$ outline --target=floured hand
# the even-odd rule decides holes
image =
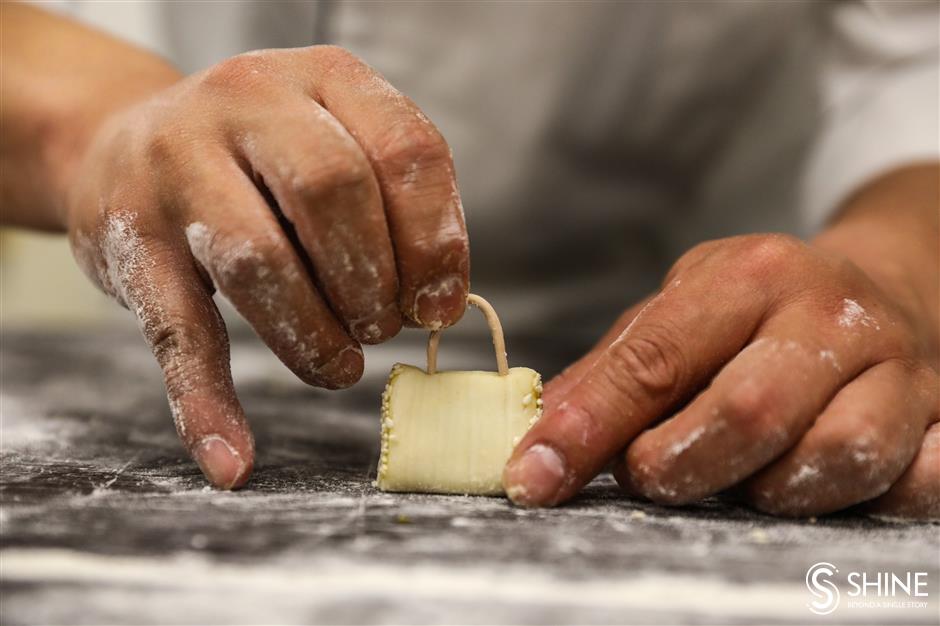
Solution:
[[[354,56],[336,47],[316,47],[241,54],[108,116],[95,133],[74,175],[67,206],[67,223],[75,256],[87,274],[103,289],[133,311],[164,372],[169,400],[181,439],[214,485],[229,489],[245,482],[253,465],[252,437],[232,386],[225,329],[211,296],[215,288],[227,297],[273,351],[303,381],[326,388],[344,388],[359,379],[364,365],[360,343],[377,343],[393,337],[405,322],[433,329],[453,324],[463,313],[468,290],[468,242],[449,148],[435,127],[415,105]]]
[[[615,477],[627,491],[661,503],[683,504],[738,486],[758,509],[782,515],[818,515],[877,498],[870,506],[877,511],[921,517],[940,517],[940,428],[938,417],[936,211],[930,189],[936,189],[936,169],[901,174],[907,187],[892,196],[892,180],[873,187],[867,199],[812,246],[783,235],[744,236],[701,244],[683,257],[673,268],[657,295],[626,312],[596,348],[545,386],[543,417],[517,447],[503,477],[507,493],[520,505],[553,505],[568,499],[613,460]],[[905,219],[920,234],[904,239]],[[858,265],[847,257],[845,250],[860,250]],[[908,201],[909,213],[885,200]],[[883,206],[890,207],[890,224],[881,223]]]

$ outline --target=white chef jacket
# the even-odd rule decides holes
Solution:
[[[940,158],[938,41],[940,6],[937,2],[441,2],[63,2],[53,3],[73,15],[158,52],[189,73],[250,49],[332,43],[353,51],[419,104],[441,130],[453,149],[471,240],[472,287],[495,302],[509,333],[589,340],[637,297],[652,290],[670,263],[688,247],[704,239],[756,231],[784,231],[806,234],[819,229],[848,194],[880,173],[909,162]]]

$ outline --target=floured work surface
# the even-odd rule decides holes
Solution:
[[[233,341],[235,379],[257,437],[258,459],[250,487],[234,494],[207,491],[195,465],[184,458],[169,419],[159,374],[141,340],[128,334],[49,336],[4,334],[2,344],[2,527],[0,623],[610,623],[937,623],[940,529],[937,525],[894,523],[848,514],[807,522],[776,520],[715,499],[695,507],[669,509],[621,497],[609,477],[597,480],[573,504],[554,510],[523,511],[498,498],[383,494],[373,487],[379,428],[379,395],[393,361],[420,362],[424,347],[419,336],[408,353],[403,340],[367,353],[371,376],[354,390],[333,394],[310,389],[297,382],[252,338]],[[931,604],[925,609],[849,609],[846,587],[837,613],[819,618],[808,612],[807,567],[824,560],[844,571],[928,571]],[[551,374],[560,366],[513,339],[513,359]],[[488,367],[492,353],[454,356],[463,367]]]

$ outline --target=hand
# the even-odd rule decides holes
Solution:
[[[360,378],[364,364],[360,343],[379,343],[398,333],[404,321],[432,329],[450,325],[463,315],[468,287],[468,243],[450,152],[441,135],[420,110],[369,67],[341,48],[321,47],[266,51],[237,56],[108,116],[95,132],[69,186],[66,220],[74,253],[82,268],[101,288],[131,309],[163,370],[170,404],[180,437],[213,485],[227,489],[245,482],[253,464],[253,441],[231,381],[226,333],[212,298],[213,287],[225,295],[283,362],[306,383],[328,388],[346,387]]]
[[[780,235],[756,235],[709,242],[694,248],[673,267],[658,295],[627,311],[593,351],[545,386],[545,415],[519,444],[503,478],[510,498],[523,505],[551,505],[567,500],[613,459],[615,477],[624,489],[663,504],[689,503],[738,485],[756,508],[781,515],[816,515],[882,496],[928,514],[940,514],[937,346],[935,337],[916,314],[844,256]]]

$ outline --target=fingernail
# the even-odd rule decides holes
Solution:
[[[553,504],[562,486],[566,470],[564,461],[558,452],[550,446],[542,444],[534,444],[519,459],[507,465],[504,476],[504,483],[507,495],[514,503],[524,506],[538,506],[548,504]]]
[[[466,295],[463,278],[457,274],[450,274],[437,281],[423,287],[417,291],[413,307],[415,319],[421,326],[431,330],[436,330],[451,325],[457,321],[465,307]]]
[[[245,464],[238,452],[226,441],[218,435],[209,435],[200,440],[196,447],[194,455],[195,459],[208,480],[216,487],[222,489],[230,489],[237,484],[245,469]]]
[[[316,370],[317,383],[329,389],[336,389],[348,387],[358,381],[362,374],[364,366],[363,354],[359,346],[346,346],[336,355]]]

